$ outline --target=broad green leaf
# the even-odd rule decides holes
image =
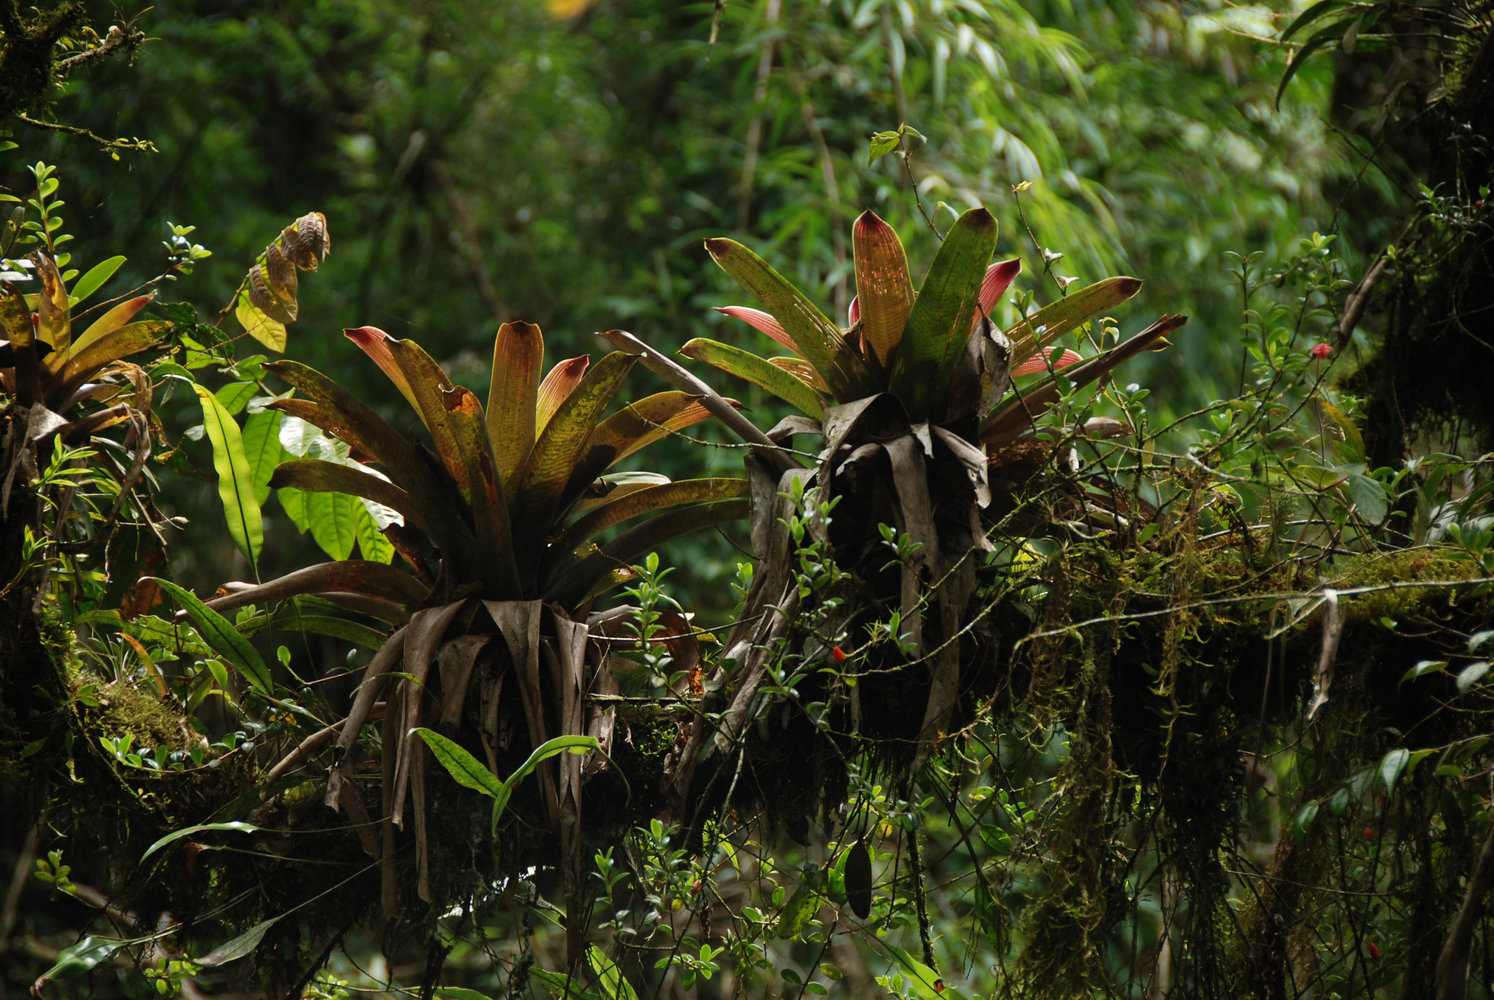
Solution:
[[[554,997],[569,1000],[605,1000],[595,991],[583,990],[576,981],[576,977],[536,968],[532,968],[529,973],[530,977],[543,985]]]
[[[269,671],[259,654],[243,635],[228,620],[205,604],[193,594],[170,580],[157,577],[144,577],[156,582],[183,608],[201,636],[209,647],[229,661],[255,690],[268,697],[274,697],[274,685]]]
[[[869,142],[869,164],[874,162],[881,157],[897,149],[902,139],[897,132],[884,131],[873,134]]]
[[[200,824],[180,829],[159,839],[149,846],[140,859],[142,863],[153,854],[162,848],[178,840],[204,832],[223,831],[245,832],[247,833],[258,832],[260,828],[250,823],[242,821],[230,821],[218,823]]]
[[[405,518],[406,523],[418,526],[429,533],[425,516],[403,489],[369,471],[335,462],[309,458],[284,462],[275,469],[269,484],[272,488],[280,489],[289,487],[308,492],[341,493],[370,500],[397,512]]]
[[[1310,800],[1302,805],[1295,814],[1293,820],[1293,829],[1298,836],[1305,834],[1310,828],[1318,813],[1320,807],[1318,800]]]
[[[99,262],[82,275],[74,284],[72,291],[73,302],[80,301],[89,297],[103,285],[119,268],[126,260],[126,256],[118,255]]]
[[[1476,661],[1459,671],[1456,680],[1456,684],[1460,694],[1466,694],[1469,689],[1485,677],[1490,669],[1490,663],[1486,661]]]
[[[872,355],[883,368],[889,365],[903,335],[915,299],[904,248],[895,231],[869,209],[859,217],[853,227],[853,245],[857,295],[861,318],[861,333]]]
[[[696,338],[686,343],[680,350],[681,355],[710,364],[739,378],[757,385],[803,412],[817,419],[823,417],[824,405],[818,393],[803,381],[767,360],[742,349],[704,338]]]
[[[495,339],[491,381],[485,414],[498,480],[506,486],[517,473],[534,442],[538,392],[545,343],[539,326],[523,322],[501,324]]]
[[[1143,284],[1140,279],[1114,275],[1057,299],[1010,327],[1005,333],[1011,342],[1010,363],[1015,367],[1036,353],[1039,348],[1054,341],[1058,337],[1104,313],[1134,296]]]
[[[262,507],[267,500],[271,489],[270,480],[276,468],[287,454],[279,439],[279,430],[284,415],[280,412],[269,409],[247,416],[242,433],[242,442],[245,456],[250,468],[256,502]]]
[[[544,761],[566,752],[581,754],[600,749],[600,744],[596,737],[575,735],[553,737],[535,748],[528,757],[502,784],[512,787],[529,775]]]
[[[996,220],[983,208],[975,208],[963,213],[943,241],[913,304],[894,363],[889,390],[905,405],[912,420],[943,418],[948,399],[950,378],[968,342],[979,301],[979,292],[998,237]]]
[[[1386,789],[1387,795],[1393,794],[1395,784],[1405,770],[1411,757],[1411,752],[1405,748],[1396,748],[1387,753],[1382,760],[1379,773]]]
[[[433,995],[437,1000],[493,1000],[490,996],[468,988],[447,986],[436,988]]]
[[[818,910],[821,900],[807,882],[802,882],[788,899],[780,913],[773,932],[776,937],[788,940],[796,938],[805,928]]]
[[[498,793],[494,797],[491,818],[491,831],[495,832],[512,794],[514,787],[546,760],[565,752],[581,754],[599,749],[600,743],[595,737],[570,735],[555,737],[548,740],[533,750],[529,757],[502,783]]]
[[[1420,660],[1402,676],[1401,683],[1423,676],[1429,673],[1437,673],[1444,672],[1448,666],[1448,662],[1444,660]]]
[[[448,738],[428,728],[414,727],[409,734],[419,736],[426,744],[435,758],[459,785],[495,798],[502,792],[504,783],[494,775],[465,749]]]
[[[1360,466],[1348,473],[1347,486],[1350,497],[1362,519],[1372,525],[1378,525],[1385,519],[1389,510],[1389,498],[1384,484],[1367,473]]]
[[[252,381],[229,382],[214,392],[215,396],[226,411],[232,416],[237,416],[245,407],[258,391],[258,386]]]
[[[305,533],[309,526],[309,517],[306,507],[306,495],[303,491],[292,488],[281,488],[276,490],[276,496],[287,516],[300,533]]]
[[[281,361],[266,365],[266,369],[293,386],[307,398],[276,400],[267,407],[304,419],[353,446],[357,451],[372,457],[427,517],[432,542],[461,569],[473,550],[473,537],[462,515],[450,480],[434,467],[413,445],[353,394],[312,368],[293,362]]]
[[[367,502],[360,500],[356,507],[354,530],[361,559],[388,564],[393,560],[395,553],[394,546],[380,529],[368,507]]]
[[[387,633],[375,628],[332,615],[312,614],[299,610],[300,604],[318,608],[324,604],[313,598],[302,598],[292,604],[288,604],[279,609],[265,627],[293,629],[299,632],[330,636],[370,650],[378,650],[387,639]]]
[[[613,962],[596,945],[589,945],[587,949],[588,963],[597,979],[599,988],[609,1000],[638,1000],[637,995],[625,978],[617,965]]]
[[[108,961],[121,950],[137,942],[122,939],[98,937],[89,935],[59,953],[57,960],[37,981],[36,995],[40,996],[39,987],[46,981],[87,972]]]
[[[1305,62],[1310,55],[1327,44],[1339,41],[1347,30],[1349,22],[1346,20],[1323,29],[1316,33],[1300,48],[1293,52],[1277,88],[1275,102],[1278,107],[1287,86],[1298,70]],[[1301,21],[1313,9],[1309,9],[1297,20]],[[1325,3],[1337,4],[1338,0],[1324,0]]]
[[[720,238],[706,240],[705,245],[712,258],[746,290],[753,295],[782,326],[802,356],[814,366],[841,402],[871,394],[879,389],[865,363],[836,326],[819,311],[802,293],[753,252],[735,241]]]
[[[260,507],[257,500],[253,474],[244,451],[241,433],[236,423],[213,394],[200,384],[193,387],[200,401],[205,432],[212,445],[214,466],[218,477],[218,490],[225,512],[230,536],[252,565],[256,567],[263,544],[263,528]]]
[[[1320,398],[1315,401],[1320,410],[1327,416],[1340,431],[1344,438],[1337,447],[1345,459],[1351,462],[1363,462],[1366,453],[1364,440],[1359,430],[1342,410],[1326,400]]]
[[[879,944],[894,956],[920,1000],[948,1000],[947,992],[937,972],[910,954],[883,939]]]
[[[248,335],[269,349],[278,353],[284,353],[289,335],[285,324],[271,317],[251,301],[250,291],[246,283],[239,293],[235,306],[235,317]]]
[[[270,928],[293,911],[287,911],[276,916],[257,923],[246,931],[215,949],[207,955],[192,959],[198,966],[211,967],[225,964],[248,955],[253,952]]]
[[[1302,11],[1292,22],[1281,35],[1281,40],[1284,44],[1296,33],[1314,21],[1335,10],[1346,10],[1347,6],[1345,0],[1320,0]]]
[[[332,559],[343,560],[348,559],[356,542],[355,519],[358,510],[361,506],[357,498],[344,493],[306,492],[305,497],[305,507],[308,520],[308,526],[314,540]]]

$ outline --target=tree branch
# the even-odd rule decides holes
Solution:
[[[1478,918],[1486,897],[1494,883],[1494,822],[1491,826],[1480,850],[1459,911],[1438,958],[1435,977],[1436,989],[1436,1000],[1463,1000],[1467,984],[1470,946]]]

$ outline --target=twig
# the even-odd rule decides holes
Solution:
[[[150,141],[137,138],[127,140],[123,138],[107,139],[83,127],[67,125],[60,123],[42,121],[19,112],[15,114],[16,120],[39,129],[61,132],[86,138],[109,150],[116,151],[147,152],[158,152],[156,146]]]
[[[1065,634],[1079,629],[1121,621],[1135,621],[1173,614],[1179,611],[1209,607],[1244,604],[1259,601],[1277,601],[1311,599],[1324,600],[1328,589],[1334,590],[1340,597],[1402,589],[1452,589],[1490,584],[1494,584],[1494,575],[1457,580],[1417,581],[1390,581],[1379,584],[1350,587],[1327,588],[1317,591],[1280,591],[1230,597],[1203,599],[1165,608],[1096,617],[1072,623],[1064,627],[1037,631],[1019,638],[1013,646],[1013,654],[1023,645],[1034,640]],[[1299,616],[1278,630],[1278,634],[1301,620]]]
[[[1439,956],[1435,971],[1436,1000],[1464,1000],[1469,972],[1469,954],[1472,937],[1486,897],[1494,883],[1494,825],[1491,826],[1480,851],[1461,906]]]
[[[147,39],[145,34],[133,28],[122,29],[116,24],[107,33],[104,39],[100,44],[59,60],[56,64],[56,70],[63,75],[69,74],[77,67],[104,57],[122,48],[135,49]]]

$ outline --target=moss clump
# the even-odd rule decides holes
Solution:
[[[6,121],[19,114],[44,112],[49,105],[57,80],[55,57],[58,42],[82,27],[85,13],[81,4],[69,1],[47,10],[39,10],[28,20],[23,20],[17,0],[0,0],[0,83],[0,121]]]

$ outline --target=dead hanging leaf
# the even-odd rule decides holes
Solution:
[[[298,270],[315,270],[330,252],[330,241],[325,218],[319,211],[305,215],[283,230],[249,270],[235,298],[235,315],[247,334],[271,350],[283,353],[287,340],[286,325],[298,319]]]
[[[847,898],[852,912],[861,919],[866,919],[870,916],[872,901],[872,870],[869,852],[864,842],[859,841],[850,848],[844,869]]]
[[[144,577],[136,581],[127,592],[121,602],[119,610],[120,616],[128,622],[147,612],[162,601],[161,589],[155,579]]]
[[[300,270],[315,270],[330,251],[330,238],[324,214],[317,212],[311,212],[299,218],[293,226],[288,226],[282,233],[279,241],[282,248]]]

